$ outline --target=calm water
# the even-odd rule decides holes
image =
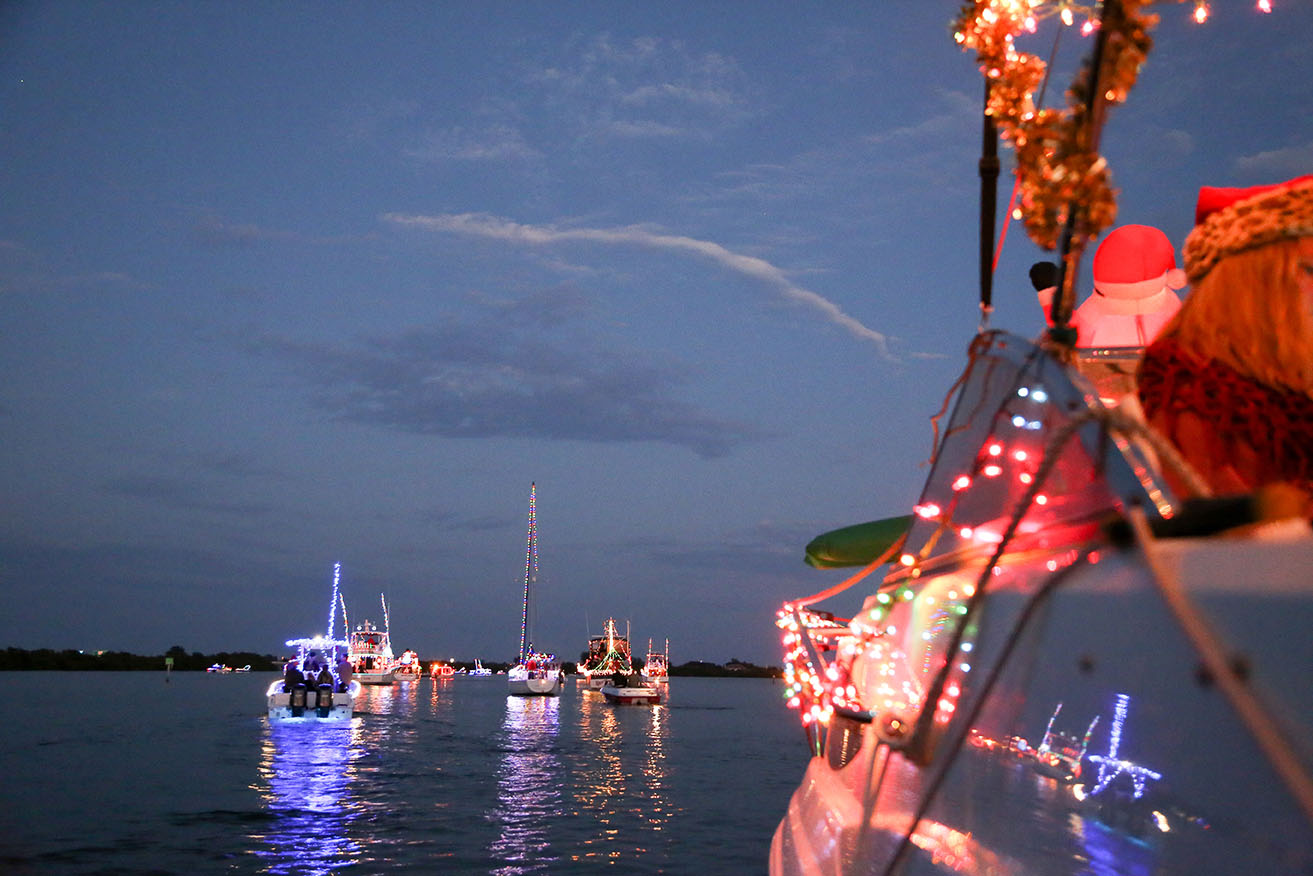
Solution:
[[[778,680],[675,678],[665,707],[613,706],[571,684],[561,698],[507,698],[504,677],[425,680],[365,689],[351,727],[268,725],[262,695],[275,674],[173,673],[110,673],[0,672],[8,738],[0,750],[0,871],[7,873],[380,873],[749,873],[766,871],[770,838],[806,765],[807,751],[795,715],[784,708]]]

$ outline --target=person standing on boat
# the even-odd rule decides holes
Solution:
[[[1304,493],[1306,515],[1313,508],[1313,406],[1313,174],[1278,184],[1241,189],[1203,187],[1196,206],[1196,226],[1187,237],[1183,252],[1192,291],[1178,313],[1145,352],[1138,374],[1138,397],[1147,421],[1171,441],[1216,494],[1248,493],[1273,485],[1293,486]]]
[[[352,666],[347,654],[343,652],[339,657],[336,665],[339,687],[340,691],[344,692],[348,690],[351,682],[352,670]]]

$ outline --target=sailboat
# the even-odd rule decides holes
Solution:
[[[510,696],[559,696],[562,686],[560,666],[554,655],[535,651],[532,641],[530,599],[537,574],[536,487],[534,482],[531,486],[529,506],[529,521],[526,554],[526,569],[524,585],[521,634],[517,662],[508,672],[508,687]]]

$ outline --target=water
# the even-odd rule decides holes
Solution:
[[[807,752],[795,715],[784,708],[776,680],[673,678],[669,705],[616,707],[570,683],[561,698],[510,698],[503,677],[424,680],[364,689],[351,726],[268,725],[262,694],[275,675],[178,673],[116,673],[0,672],[8,739],[0,751],[0,871],[7,873],[386,873],[765,873],[771,836],[805,767]]]

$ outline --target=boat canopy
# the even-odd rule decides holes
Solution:
[[[913,515],[908,514],[848,526],[818,535],[805,548],[805,562],[813,567],[824,569],[867,565],[887,550],[894,543],[906,534],[912,523]]]

